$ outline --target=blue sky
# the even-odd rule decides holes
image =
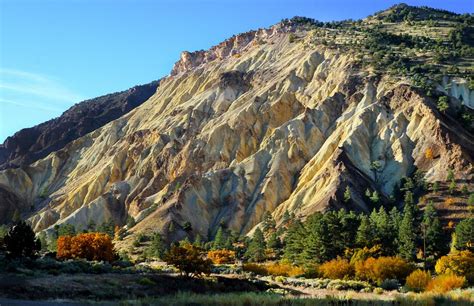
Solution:
[[[206,49],[237,33],[268,26],[295,15],[311,17],[323,21],[361,18],[400,2],[386,0],[332,1],[272,0],[196,0],[192,1],[110,0],[0,0],[0,142],[22,128],[29,127],[58,116],[73,104],[85,99],[126,89],[135,85],[149,82],[168,74],[181,51]],[[413,5],[426,5],[462,13],[474,11],[472,0],[439,0],[435,1],[404,1]]]

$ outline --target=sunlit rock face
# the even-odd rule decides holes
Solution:
[[[160,231],[170,239],[180,239],[188,235],[212,236],[222,222],[235,231],[245,234],[260,222],[264,211],[271,211],[277,220],[288,210],[303,218],[315,212],[344,207],[361,211],[371,210],[363,196],[366,189],[378,190],[383,201],[387,199],[400,179],[419,169],[426,171],[426,180],[431,181],[446,178],[448,168],[454,168],[457,175],[470,178],[474,145],[471,137],[454,121],[448,121],[435,109],[435,102],[422,95],[407,83],[386,77],[376,77],[358,68],[352,54],[309,44],[310,35],[303,30],[295,30],[296,41],[290,43],[289,34],[296,29],[277,27],[236,36],[211,50],[183,54],[170,75],[162,80],[155,94],[145,103],[117,119],[71,142],[66,146],[29,166],[0,172],[0,186],[34,209],[25,213],[37,231],[51,229],[55,224],[70,223],[81,229],[93,220],[97,225],[110,219],[122,226],[129,214],[138,221],[131,233]],[[351,202],[346,204],[342,200],[347,185],[351,191]],[[424,152],[432,149],[434,158],[427,159]],[[188,221],[193,230],[185,232],[183,226]],[[376,160],[381,167],[375,171],[371,165]],[[167,231],[172,221],[175,232]]]

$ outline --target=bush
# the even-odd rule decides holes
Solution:
[[[354,267],[350,264],[348,260],[339,258],[323,263],[319,268],[320,274],[326,278],[333,279],[342,279],[351,277],[354,273]]]
[[[380,284],[380,288],[381,288],[388,291],[394,290],[398,290],[400,286],[400,284],[398,280],[394,279],[386,279]]]
[[[235,262],[235,251],[223,249],[219,250],[214,250],[210,251],[207,253],[207,257],[214,263],[212,264],[226,264]]]
[[[435,266],[435,270],[437,274],[443,274],[452,273],[459,276],[465,276],[470,283],[474,282],[474,256],[472,252],[468,251],[462,251],[453,253],[443,256],[437,261]]]
[[[283,263],[261,264],[249,263],[243,264],[243,270],[247,272],[252,272],[256,274],[263,275],[282,276],[291,277],[303,275],[305,272],[302,267],[294,266],[290,264]]]
[[[418,292],[421,292],[425,290],[428,284],[431,280],[432,278],[430,273],[422,270],[417,270],[413,271],[406,279],[406,285],[410,290]]]
[[[172,246],[170,250],[166,254],[164,260],[169,264],[173,265],[183,274],[187,276],[199,276],[202,274],[210,275],[211,271],[211,260],[203,258],[200,253],[200,249],[188,243],[181,246]]]
[[[462,288],[466,283],[466,278],[462,276],[458,276],[453,274],[442,274],[431,280],[427,285],[426,290],[437,293],[444,293],[450,291],[454,289]]]
[[[382,255],[381,247],[380,245],[376,245],[370,248],[366,247],[360,248],[353,250],[346,250],[346,255],[350,255],[352,252],[351,258],[350,260],[351,264],[355,264],[356,262],[365,260],[370,257],[378,257]]]
[[[84,233],[74,236],[59,236],[57,243],[57,259],[73,259],[82,258],[87,260],[108,261],[113,261],[115,257],[112,241],[109,235],[101,233]]]
[[[380,257],[376,259],[371,257],[363,261],[356,262],[355,267],[355,271],[356,277],[362,280],[366,280],[371,281],[377,284],[381,284],[385,279],[394,279],[401,280],[406,278],[412,269],[411,265],[402,259],[398,257]]]

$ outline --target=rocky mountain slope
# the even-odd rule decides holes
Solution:
[[[5,140],[4,144],[0,145],[0,169],[24,166],[43,158],[52,152],[62,149],[66,144],[104,125],[109,122],[118,118],[144,102],[155,93],[159,83],[157,80],[148,84],[137,86],[124,91],[106,95],[79,103],[70,108],[59,117],[33,127],[24,129],[9,137]]]
[[[199,233],[203,237],[212,237],[220,223],[244,235],[260,222],[264,212],[270,211],[278,221],[287,209],[302,218],[316,211],[341,208],[370,211],[373,206],[365,195],[366,189],[379,192],[381,203],[387,203],[403,178],[420,169],[428,182],[445,181],[449,168],[472,189],[472,164],[474,141],[468,120],[474,95],[466,77],[472,70],[471,52],[436,64],[442,76],[431,79],[420,78],[418,70],[411,70],[421,63],[403,60],[403,52],[417,52],[427,66],[431,55],[422,56],[424,49],[397,44],[387,52],[406,65],[406,73],[391,68],[381,69],[371,52],[375,29],[388,35],[395,28],[413,32],[411,38],[417,35],[412,25],[386,21],[376,15],[362,21],[351,21],[323,24],[304,18],[285,20],[269,28],[237,35],[206,51],[184,52],[168,77],[162,79],[156,93],[140,106],[27,166],[0,171],[0,187],[9,193],[10,200],[32,223],[36,231],[51,230],[54,225],[69,223],[83,229],[92,221],[97,224],[110,220],[122,227],[131,215],[137,222],[121,245],[129,244],[136,233],[160,231],[170,239],[179,239]],[[454,29],[463,16],[450,15],[429,29],[448,25]],[[438,98],[448,96],[449,109],[441,111],[437,108]],[[443,72],[457,62],[458,72],[450,74]],[[344,201],[344,190],[350,190],[350,201]]]

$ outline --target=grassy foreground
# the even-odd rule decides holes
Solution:
[[[270,293],[237,293],[215,294],[197,294],[185,292],[153,299],[144,299],[136,301],[122,301],[121,305],[222,305],[230,305],[234,306],[247,305],[303,305],[355,305],[359,306],[372,305],[472,305],[472,299],[464,297],[467,295],[472,296],[474,292],[471,290],[467,292],[465,291],[453,292],[452,294],[444,296],[423,294],[399,297],[394,300],[371,300],[355,299],[348,296],[343,298],[328,296],[324,298],[300,297],[285,297],[278,294]]]

